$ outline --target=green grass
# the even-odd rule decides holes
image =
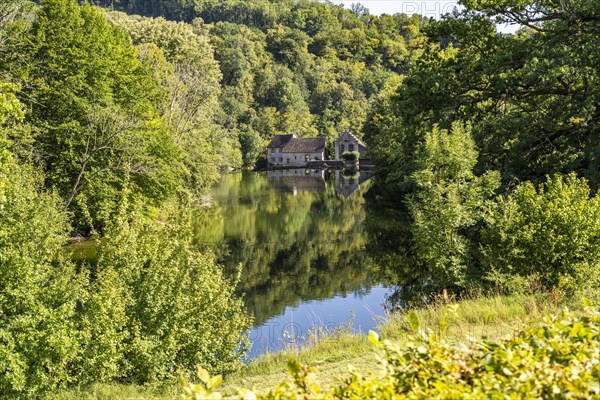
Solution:
[[[449,342],[462,343],[478,338],[485,337],[492,339],[507,336],[524,325],[536,323],[541,320],[546,312],[553,313],[559,311],[559,305],[553,303],[545,296],[493,296],[469,298],[456,302],[440,300],[426,307],[412,311],[419,321],[421,329],[428,330],[445,337]],[[253,388],[260,392],[267,390],[287,377],[286,363],[290,356],[294,356],[314,369],[314,381],[326,388],[348,375],[348,365],[364,370],[378,371],[379,367],[374,349],[365,336],[346,331],[337,334],[298,351],[289,351],[267,355],[252,362],[240,371],[225,378],[221,391],[224,395],[234,395],[237,387]],[[406,313],[389,316],[379,327],[381,338],[401,343],[406,340],[408,334],[414,333]]]
[[[410,320],[418,319],[420,328],[445,337],[448,342],[462,343],[482,337],[495,339],[508,336],[520,327],[540,321],[545,313],[557,313],[561,306],[550,300],[549,296],[497,296],[468,298],[457,302],[440,299],[425,307],[411,311],[411,317],[406,313],[393,315],[384,320],[379,329],[382,338],[401,343],[413,332]],[[353,333],[350,329],[344,329],[326,337],[312,338],[310,346],[299,349],[292,349],[264,356],[251,362],[236,373],[226,376],[220,390],[225,396],[235,397],[238,387],[254,389],[259,392],[264,392],[288,377],[286,365],[289,357],[293,356],[314,369],[313,374],[314,382],[326,388],[349,375],[348,368],[349,364],[361,371],[370,370],[376,372],[380,369],[373,346],[369,343],[365,335]],[[98,385],[62,392],[49,397],[56,400],[153,399],[176,399],[177,388],[175,384],[166,384],[161,387],[118,385]]]
[[[361,369],[372,369],[377,363],[373,350],[365,335],[344,331],[319,340],[299,350],[288,350],[266,355],[251,362],[239,371],[225,378],[221,391],[225,395],[236,395],[238,387],[254,388],[260,392],[265,390],[284,380],[288,377],[287,362],[290,357],[295,357],[302,363],[315,368],[319,383],[326,387],[336,382],[339,376],[345,375],[350,364]]]
[[[421,328],[443,335],[449,342],[463,342],[475,338],[485,337],[495,339],[508,335],[524,324],[530,324],[542,319],[545,313],[558,312],[560,307],[557,303],[551,302],[547,296],[492,296],[484,297],[467,298],[457,302],[440,300],[426,307],[413,311],[420,323]],[[398,315],[392,317],[381,326],[382,337],[399,340],[411,331],[410,324],[406,315]]]

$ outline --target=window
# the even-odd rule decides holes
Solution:
[[[354,151],[354,144],[349,144],[349,147],[348,148],[350,152],[353,151]]]
[[[345,150],[345,148],[343,144],[339,146],[339,148],[340,156]]]
[[[281,157],[279,157],[279,162],[282,162],[283,160],[283,158]]]
[[[286,160],[287,164],[289,164],[290,160],[288,157]]]

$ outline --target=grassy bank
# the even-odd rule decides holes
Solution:
[[[557,313],[562,306],[545,295],[530,296],[502,296],[478,297],[457,302],[441,299],[426,307],[405,313],[390,316],[380,326],[381,337],[401,344],[408,334],[412,333],[415,321],[419,322],[420,329],[426,329],[444,337],[451,343],[464,343],[478,338],[485,337],[493,339],[507,336],[520,327],[540,321],[545,313]],[[325,387],[329,386],[348,375],[348,366],[351,365],[362,371],[370,370],[378,371],[380,367],[376,357],[376,352],[365,336],[348,330],[343,330],[327,337],[315,338],[308,347],[269,354],[253,361],[236,373],[226,377],[219,391],[228,396],[235,396],[238,387],[255,388],[259,393],[288,378],[286,364],[289,357],[294,356],[302,363],[314,368],[314,381]],[[63,400],[88,399],[172,399],[176,397],[177,387],[174,383],[161,386],[97,385],[55,394],[49,398]]]
[[[466,299],[459,302],[446,301],[442,299],[429,306],[412,311],[412,315],[418,319],[421,329],[430,330],[445,337],[449,342],[460,343],[483,337],[493,339],[506,336],[525,324],[532,324],[540,321],[546,312],[553,313],[559,311],[560,306],[545,296],[494,296]],[[348,375],[348,366],[351,365],[359,370],[379,371],[379,367],[375,350],[365,335],[344,331],[314,343],[311,347],[297,351],[293,350],[266,355],[254,361],[238,372],[225,378],[221,391],[227,395],[235,395],[237,387],[254,388],[259,392],[266,390],[287,377],[286,362],[293,355],[302,363],[314,368],[314,380],[322,386],[327,387]],[[390,316],[378,327],[382,338],[401,343],[412,330],[407,312]]]

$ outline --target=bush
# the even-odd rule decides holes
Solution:
[[[80,334],[75,324],[76,305],[81,296],[82,286],[71,265],[62,259],[62,247],[69,227],[59,197],[42,189],[42,180],[32,168],[19,164],[5,147],[7,143],[0,138],[0,397],[4,398],[50,390],[72,379],[72,368],[81,355],[79,344]]]
[[[418,151],[415,164],[417,168],[412,177],[417,193],[408,199],[407,205],[414,220],[412,229],[416,254],[429,270],[434,283],[442,287],[466,287],[477,271],[473,248],[477,248],[477,232],[484,216],[484,211],[489,207],[500,181],[498,172],[489,171],[478,177],[473,171],[477,161],[478,153],[468,124],[456,122],[449,131],[435,127],[425,135],[425,139]]]
[[[569,292],[589,289],[589,295],[594,293],[600,285],[600,195],[590,197],[590,190],[586,181],[571,174],[564,177],[560,176],[548,177],[546,182],[537,187],[528,182],[521,184],[512,195],[501,197],[497,203],[497,210],[491,212],[488,223],[482,234],[483,261],[489,271],[507,276],[518,275],[522,277],[537,275],[544,286],[548,288],[559,288]]]
[[[360,153],[356,151],[351,151],[353,152],[343,152],[341,156],[343,160],[348,161],[354,161],[359,160],[360,156]]]
[[[4,147],[0,137],[0,398],[31,397],[69,385],[97,382],[125,381],[142,383],[171,377],[179,370],[191,371],[201,364],[209,367],[212,372],[228,372],[238,367],[247,346],[246,332],[252,320],[244,313],[242,301],[234,295],[235,282],[229,282],[210,254],[201,254],[191,245],[192,233],[189,211],[179,210],[163,225],[144,217],[144,213],[124,204],[109,225],[101,243],[97,262],[76,267],[65,259],[64,245],[69,226],[60,197],[42,190],[41,178],[29,167],[18,164]]]
[[[251,319],[245,314],[242,301],[234,293],[235,282],[229,282],[211,254],[203,254],[194,249],[190,212],[186,209],[176,209],[164,225],[143,217],[144,213],[134,206],[132,212],[125,203],[103,238],[97,263],[92,272],[97,277],[94,283],[95,297],[84,315],[90,327],[97,327],[87,347],[86,363],[96,360],[95,364],[83,368],[84,372],[95,370],[97,365],[111,365],[110,374],[130,382],[142,383],[171,377],[179,370],[192,371],[199,365],[208,366],[211,372],[230,372],[239,366],[247,345],[244,333],[250,326]]]

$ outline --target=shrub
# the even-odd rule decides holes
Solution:
[[[102,240],[97,263],[77,267],[65,260],[64,245],[69,226],[63,204],[58,196],[43,190],[41,177],[30,167],[19,164],[5,147],[9,144],[0,137],[0,398],[33,397],[68,385],[95,382],[126,381],[145,382],[173,376],[178,369],[189,371],[199,364],[210,366],[211,372],[227,372],[237,367],[247,345],[244,333],[251,323],[234,291],[235,282],[229,282],[211,255],[198,253],[191,244],[192,234],[189,212],[178,209],[164,226],[146,218],[142,212],[124,204],[109,226]]]
[[[71,265],[62,259],[61,252],[68,228],[67,219],[58,196],[43,190],[41,178],[32,168],[19,164],[5,147],[7,143],[0,138],[0,398],[30,395],[55,388],[72,380],[71,369],[80,357],[79,333],[74,320],[76,305],[80,298],[82,286]]]
[[[559,392],[561,398],[589,398],[600,395],[600,355],[597,350],[600,345],[600,313],[590,308],[582,318],[566,311],[555,317],[547,316],[541,326],[524,329],[509,339],[499,341],[481,340],[468,348],[458,349],[453,345],[425,336],[425,340],[413,340],[405,350],[387,341],[380,342],[374,334],[371,339],[384,353],[386,361],[386,378],[382,382],[393,387],[393,392],[404,398],[454,398],[458,399],[481,398],[555,398]],[[338,397],[357,398],[353,386],[370,385],[378,389],[378,380],[351,378],[347,384],[335,390]]]
[[[360,177],[360,172],[358,171],[353,171],[343,170],[342,173],[342,177],[345,179],[359,179]]]
[[[571,174],[563,177],[559,175],[548,177],[546,182],[536,188],[532,183],[526,182],[517,187],[513,194],[499,198],[497,210],[491,213],[488,223],[482,234],[483,261],[489,270],[506,275],[518,275],[524,277],[537,275],[543,285],[549,288],[562,288],[568,292],[595,288],[590,294],[600,286],[600,196],[590,197],[590,190],[586,181]]]
[[[248,346],[244,333],[249,327],[251,320],[244,312],[242,301],[234,293],[235,282],[228,281],[212,255],[198,252],[192,245],[193,236],[190,212],[186,209],[175,209],[164,225],[143,217],[144,213],[133,207],[133,211],[125,204],[105,234],[94,273],[98,278],[95,284],[102,313],[92,312],[86,314],[90,326],[101,325],[103,330],[99,332],[94,347],[88,347],[91,359],[103,359],[127,381],[141,383],[172,377],[179,370],[192,371],[199,365],[207,366],[211,372],[229,372],[241,365],[240,359]],[[117,317],[108,318],[105,310],[114,310],[108,315]],[[106,354],[114,355],[109,361]]]
[[[354,161],[359,160],[360,156],[360,153],[356,151],[351,151],[353,152],[343,152],[341,156],[343,160],[348,161]]]

